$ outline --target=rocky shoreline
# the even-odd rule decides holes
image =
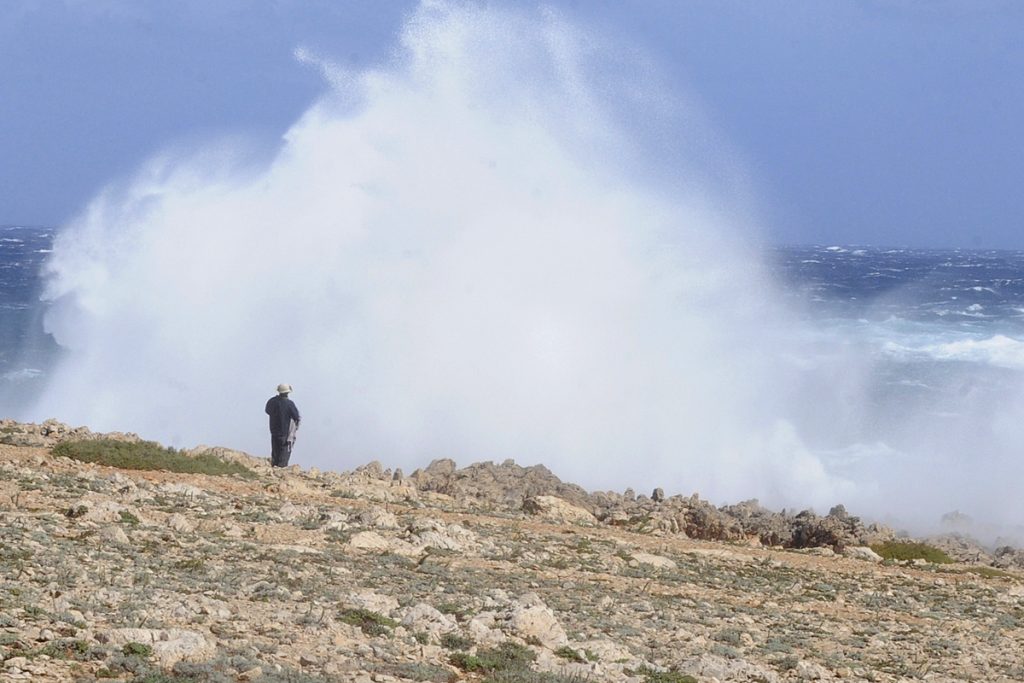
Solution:
[[[100,435],[53,421],[31,426],[3,419],[0,435],[0,680],[247,681],[606,681],[636,683],[820,680],[893,681],[1024,681],[1024,558],[1013,548],[987,549],[961,536],[928,539],[959,563],[884,562],[869,546],[897,539],[894,530],[863,522],[838,505],[827,514],[772,512],[752,501],[718,508],[696,496],[594,492],[561,481],[543,466],[479,463],[461,469],[445,459],[407,475],[374,462],[344,474],[297,467],[272,472],[266,461],[220,447],[194,449],[250,468],[253,478],[124,470],[53,456],[49,449],[64,440],[140,440],[133,434]]]

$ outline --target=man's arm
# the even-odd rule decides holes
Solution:
[[[295,422],[297,426],[301,420],[299,412],[294,402],[290,402],[291,417]]]

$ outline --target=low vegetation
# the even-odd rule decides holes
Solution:
[[[214,456],[205,454],[189,455],[172,448],[167,448],[150,441],[127,442],[108,439],[65,441],[53,447],[53,455],[71,458],[79,461],[132,470],[153,470],[192,474],[223,475],[238,475],[244,478],[256,478],[255,473],[240,464],[227,462]]]
[[[364,634],[372,636],[389,635],[392,629],[399,625],[398,622],[380,614],[360,608],[344,609],[340,615],[340,620],[344,623],[359,627]]]
[[[479,649],[476,655],[472,655],[462,652],[453,654],[450,659],[451,664],[466,672],[493,673],[527,669],[535,658],[535,654],[527,647],[511,642],[504,642],[496,648]]]
[[[904,561],[910,561],[921,559],[934,564],[947,564],[955,561],[943,551],[927,544],[918,542],[900,541],[889,541],[881,544],[872,545],[871,549],[885,560]]]

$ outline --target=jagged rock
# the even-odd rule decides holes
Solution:
[[[579,486],[564,483],[542,465],[522,467],[509,460],[498,466],[490,462],[477,463],[458,470],[453,460],[434,460],[427,468],[413,472],[406,480],[421,490],[442,493],[474,507],[487,506],[499,506],[521,510],[524,501],[528,498],[540,495],[556,496],[576,506],[587,508],[588,494]]]
[[[951,533],[929,537],[925,542],[941,550],[956,561],[987,565],[992,564],[995,558],[988,550],[975,540],[965,535]]]
[[[1009,546],[1004,546],[997,548],[994,552],[994,558],[993,565],[997,567],[1006,568],[1013,568],[1020,569],[1024,568],[1024,549],[1020,549]]]
[[[371,507],[361,512],[357,518],[361,524],[382,529],[399,529],[400,525],[396,516],[392,513],[378,507]]]
[[[24,447],[51,447],[63,441],[72,440],[87,440],[106,439],[135,442],[141,440],[137,435],[117,432],[101,434],[91,432],[87,427],[72,427],[53,419],[49,419],[40,424],[26,423],[21,423],[8,419],[0,419],[0,444]]]
[[[433,548],[458,552],[464,552],[472,549],[480,543],[474,533],[457,524],[446,524],[439,520],[428,518],[419,518],[407,530],[408,542],[420,551],[427,548]]]
[[[538,600],[530,604],[515,603],[508,613],[504,628],[510,633],[528,642],[538,642],[543,646],[549,649],[555,649],[568,643],[568,636],[551,609]]]
[[[377,461],[373,461],[355,469],[355,474],[362,475],[368,479],[384,481],[392,479],[391,469],[385,469],[381,463]]]
[[[539,516],[552,522],[587,525],[591,525],[597,522],[596,518],[587,510],[554,496],[540,495],[530,497],[524,500],[522,509],[529,514]]]

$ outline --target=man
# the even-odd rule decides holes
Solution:
[[[269,424],[272,441],[272,448],[271,461],[272,467],[287,467],[300,420],[300,416],[297,407],[288,397],[292,390],[291,386],[287,384],[280,384],[277,388],[278,395],[269,399],[264,410],[269,417]]]

